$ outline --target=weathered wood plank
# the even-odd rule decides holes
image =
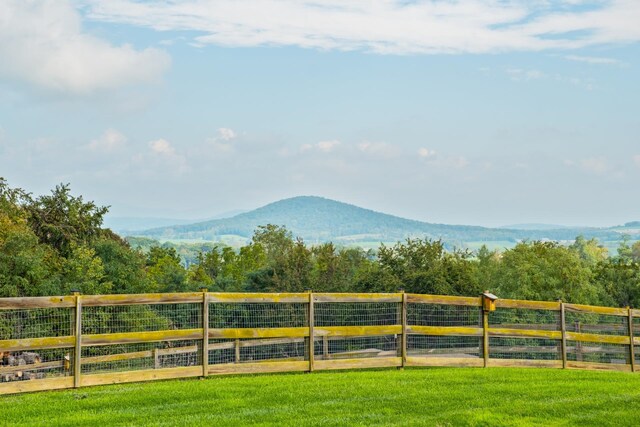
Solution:
[[[599,314],[603,315],[622,316],[627,317],[628,313],[627,309],[623,308],[604,307],[587,305],[573,304],[565,303],[565,310],[568,311]]]
[[[308,361],[281,361],[279,362],[262,362],[240,363],[215,364],[209,365],[209,375],[237,374],[244,373],[262,373],[285,372],[308,371],[309,368]]]
[[[200,328],[196,329],[175,330],[157,331],[131,332],[126,333],[96,334],[82,335],[82,346],[95,346],[143,342],[153,342],[179,340],[203,339],[203,330]]]
[[[314,332],[315,336],[326,336],[330,337],[337,336],[360,336],[383,335],[393,335],[402,333],[402,325],[387,325],[385,326],[332,326],[314,327]]]
[[[539,330],[535,330],[508,328],[491,328],[491,326],[488,330],[489,336],[494,337],[523,337],[532,338],[555,339],[562,339],[562,331]]]
[[[315,344],[315,308],[314,310],[315,298],[313,292],[309,291],[308,296],[308,317],[307,321],[308,325],[308,332],[309,336],[308,345],[308,354],[309,372],[314,372]]]
[[[81,356],[82,346],[81,342],[82,332],[82,312],[83,302],[81,294],[77,291],[73,291],[76,302],[74,314],[74,351],[73,355],[74,357],[73,366],[74,388],[78,388],[80,384],[82,372],[81,365]]]
[[[83,296],[83,306],[105,306],[124,305],[147,304],[161,304],[184,303],[200,303],[202,300],[202,293],[154,293],[150,294],[125,294],[103,295],[87,295]]]
[[[75,298],[72,296],[56,296],[50,297],[28,297],[6,298],[0,298],[0,310],[34,309],[37,308],[70,308],[75,307]]]
[[[308,293],[208,293],[210,303],[304,303],[308,302]]]
[[[209,329],[209,338],[243,339],[244,338],[266,338],[289,337],[304,337],[309,335],[309,328],[305,327],[291,327],[289,328],[241,328],[219,329]]]
[[[112,373],[87,374],[83,375],[81,382],[81,386],[89,386],[111,384],[157,380],[201,376],[202,370],[202,366],[192,366],[188,367],[182,367],[155,369]]]
[[[640,317],[640,309],[631,309],[633,317]]]
[[[483,358],[477,357],[425,357],[409,356],[407,359],[406,366],[424,367],[433,366],[465,367],[483,367],[484,363]]]
[[[496,308],[531,309],[532,310],[541,310],[560,311],[560,302],[538,301],[517,300],[511,299],[499,299],[495,301]]]
[[[403,292],[402,297],[401,316],[402,334],[400,342],[401,346],[400,350],[400,354],[402,359],[402,367],[406,366],[407,352],[407,345],[408,339],[407,326],[408,324],[407,319],[408,299],[408,295]]]
[[[144,358],[148,358],[153,356],[153,350],[149,350],[147,351],[141,351],[135,352],[114,354],[95,356],[83,357],[80,362],[84,365],[119,361]]]
[[[628,316],[627,323],[629,338],[630,339],[629,352],[631,371],[636,372],[635,348],[634,343],[634,333],[633,320],[634,322],[632,310],[627,306]]]
[[[7,352],[11,352],[29,350],[63,348],[70,348],[74,347],[75,341],[75,336],[64,336],[62,337],[25,338],[21,339],[0,340],[0,351]]]
[[[48,378],[37,380],[14,381],[12,382],[0,383],[0,395],[18,393],[60,389],[73,388],[73,377],[57,377],[55,378]]]
[[[630,341],[629,336],[603,335],[584,333],[570,332],[566,331],[566,339],[571,341],[588,342],[594,342],[616,344],[624,344],[629,345]]]
[[[567,361],[567,368],[579,369],[602,370],[610,370],[630,372],[632,368],[627,364],[617,364],[601,363],[589,362],[571,361]]]
[[[566,331],[566,323],[565,308],[565,304],[561,303],[560,319],[561,337],[561,352],[562,366],[565,370],[567,366],[567,354]]]
[[[563,368],[562,360],[544,360],[522,359],[503,359],[489,358],[489,367],[532,367],[555,368]]]
[[[238,346],[241,348],[246,347],[250,347],[281,344],[298,343],[304,342],[306,340],[303,338],[275,338],[273,339],[255,339],[243,340],[239,341]],[[209,350],[233,349],[236,345],[236,342],[229,341],[225,342],[209,344]]]
[[[135,359],[154,357],[154,351],[150,350],[142,351],[95,356],[85,357],[81,359],[82,364],[92,364]],[[179,347],[162,349],[156,349],[155,353],[156,353],[160,356],[191,353],[197,352],[199,348],[196,344],[192,346]]]
[[[483,336],[483,328],[479,327],[469,327],[447,326],[426,326],[408,325],[407,330],[408,334],[430,335],[437,336]]]
[[[203,331],[202,340],[201,359],[202,363],[202,376],[204,377],[208,374],[209,354],[209,329],[210,325],[209,312],[209,296],[207,292],[206,293],[206,288],[202,288],[203,292],[202,301],[202,327]]]
[[[640,346],[640,337],[636,336],[635,335],[633,339],[634,345],[639,346]]]
[[[414,294],[407,294],[407,303],[424,304],[437,304],[448,305],[471,306],[476,306],[480,307],[482,304],[480,297],[470,297],[454,296],[436,295]]]
[[[0,374],[8,373],[12,373],[21,371],[25,371],[42,370],[60,368],[64,366],[64,362],[61,360],[56,361],[44,362],[40,363],[23,365],[15,366],[0,366]]]
[[[315,370],[327,370],[350,369],[379,368],[382,367],[398,367],[402,366],[402,357],[384,357],[382,358],[364,358],[350,359],[328,360],[319,360],[315,362]]]
[[[487,368],[490,355],[489,344],[490,346],[489,335],[489,325],[488,318],[489,314],[487,310],[483,307],[482,311],[483,337],[483,368]]]
[[[363,302],[380,303],[384,302],[393,303],[402,301],[402,293],[314,293],[314,301],[317,303],[353,302]]]

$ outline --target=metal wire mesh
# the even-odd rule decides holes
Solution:
[[[308,326],[308,304],[302,303],[237,303],[233,304],[223,303],[211,303],[209,306],[209,328],[264,328],[287,327],[301,327]]]
[[[489,338],[489,357],[497,359],[539,360],[562,360],[561,343],[559,340],[532,338],[491,337]]]
[[[273,361],[301,361],[308,360],[308,340],[305,338],[271,338],[267,339],[223,339],[209,340],[209,364],[238,363]]]
[[[566,331],[571,332],[576,332],[609,335],[628,335],[628,318],[624,316],[602,315],[602,314],[578,312],[567,310],[565,313]]]
[[[4,353],[0,365],[0,382],[5,382],[35,380],[64,376],[69,376],[73,371],[73,350],[69,349],[37,349],[28,351]]]
[[[482,313],[478,307],[472,306],[444,305],[445,304],[407,304],[407,324],[418,326],[482,326]]]
[[[633,327],[633,333],[634,337],[640,337],[640,317],[635,317],[634,316],[632,325]]]
[[[316,303],[314,306],[314,324],[319,327],[326,326],[374,326],[397,325],[401,324],[401,305],[398,303],[367,303],[358,302],[354,303]]]
[[[184,304],[144,304],[98,307],[84,307],[82,311],[82,334],[101,334],[169,330],[202,328],[202,305],[195,303],[186,303]]]
[[[473,357],[475,358],[482,357],[482,337],[471,337],[459,336],[461,337],[445,336],[407,335],[407,355],[415,357]]]
[[[84,347],[82,351],[81,370],[83,374],[94,374],[106,372],[116,372],[133,371],[147,369],[155,369],[201,365],[201,340],[185,340],[183,341],[159,342],[149,342],[103,346],[96,346]]]
[[[488,319],[490,327],[496,327],[514,329],[547,330],[561,331],[560,318],[560,311],[527,309],[515,308],[498,308],[494,311],[489,313]]]
[[[381,335],[379,336],[365,336],[355,337],[351,336],[339,337],[317,337],[314,341],[314,357],[320,360],[345,359],[383,357],[395,357],[399,356],[399,336],[395,335]]]
[[[624,364],[630,363],[630,359],[629,346],[620,344],[597,343],[574,341],[567,341],[567,360],[574,361],[594,362],[601,363]]]
[[[73,335],[74,325],[74,309],[68,308],[37,308],[33,309],[0,310],[0,340],[11,339],[21,339],[47,337],[69,336]]]

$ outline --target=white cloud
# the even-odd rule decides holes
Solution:
[[[512,81],[524,81],[537,80],[546,77],[546,75],[540,71],[533,69],[529,70],[517,68],[508,68],[506,71]]]
[[[229,128],[219,128],[218,130],[219,138],[225,141],[228,141],[236,138],[237,136],[236,132],[233,130]]]
[[[164,139],[154,140],[149,142],[149,146],[152,152],[160,155],[169,156],[175,156],[176,152],[170,142]]]
[[[435,157],[437,153],[436,152],[435,150],[430,150],[426,148],[422,147],[418,150],[418,155],[422,158],[426,159]]]
[[[129,45],[115,46],[106,41],[83,32],[80,16],[69,0],[45,0],[41,1],[3,0],[0,4],[0,75],[56,91],[85,94],[98,90],[110,89],[130,84],[156,82],[171,63],[169,56],[162,51],[152,48],[137,50]]]
[[[571,61],[581,62],[598,65],[620,65],[621,63],[619,60],[611,58],[601,57],[584,56],[574,55],[568,55],[564,58]]]
[[[109,152],[114,151],[123,147],[127,141],[127,139],[123,134],[118,131],[114,129],[108,129],[98,138],[93,140],[88,144],[88,148],[93,151],[104,152]]]
[[[387,158],[397,157],[400,153],[400,149],[395,146],[385,142],[375,142],[365,141],[358,144],[357,145],[358,150],[364,153],[380,157]]]
[[[321,141],[316,144],[317,148],[321,151],[327,153],[333,151],[336,147],[340,145],[340,141],[336,140],[328,140],[326,141]]]
[[[607,160],[603,157],[593,157],[591,158],[583,159],[580,163],[583,169],[588,172],[600,175],[604,174],[608,172],[609,168]]]
[[[546,1],[511,1],[477,0],[453,1],[426,0],[419,2],[393,0],[372,2],[367,0],[326,0],[322,2],[311,0],[288,1],[250,0],[240,2],[233,0],[187,0],[144,3],[132,0],[85,0],[89,3],[88,16],[92,19],[150,27],[160,31],[176,30],[203,32],[192,42],[197,45],[250,46],[294,46],[327,50],[359,50],[387,54],[477,53],[555,49],[570,49],[601,44],[634,42],[640,40],[640,3],[636,0],[616,0],[594,3],[587,11],[579,2],[567,1],[557,4]]]
[[[316,150],[324,153],[328,153],[334,151],[342,143],[338,140],[324,140],[326,141],[321,141],[315,144],[311,144],[307,143],[300,146],[300,152],[305,152],[313,150]]]

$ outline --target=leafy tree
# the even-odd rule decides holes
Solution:
[[[145,258],[140,252],[132,250],[125,241],[115,240],[111,238],[101,237],[94,242],[93,247],[96,256],[101,260],[103,267],[105,281],[111,282],[111,293],[142,293],[151,291],[151,285],[147,277],[145,269]]]
[[[108,207],[95,205],[94,202],[84,202],[82,196],[75,197],[70,194],[69,184],[60,184],[47,196],[41,196],[25,205],[28,212],[28,223],[39,239],[41,243],[49,245],[65,257],[70,256],[73,250],[72,245],[78,245],[89,244],[101,234],[101,228],[103,217],[108,212]]]
[[[499,297],[549,301],[559,299],[576,303],[597,303],[600,297],[598,289],[592,284],[592,271],[581,259],[577,252],[562,246],[555,242],[546,242],[535,241],[518,243],[515,248],[505,251],[502,257],[496,283],[495,292]]]
[[[578,254],[581,259],[589,265],[593,266],[600,262],[605,260],[608,256],[608,252],[606,248],[599,244],[599,242],[594,238],[587,240],[583,235],[578,236],[573,244],[569,246],[570,250]]]
[[[152,290],[159,292],[183,292],[189,290],[186,271],[181,264],[180,259],[174,248],[152,247],[147,256],[147,275],[151,283]]]

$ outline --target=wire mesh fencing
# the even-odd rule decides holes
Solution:
[[[544,302],[501,300],[486,305],[486,299],[480,298],[404,294],[232,294],[204,293],[16,298],[0,299],[0,394],[88,385],[238,372],[263,372],[403,366],[541,366],[634,371],[640,360],[640,311],[636,310]]]

